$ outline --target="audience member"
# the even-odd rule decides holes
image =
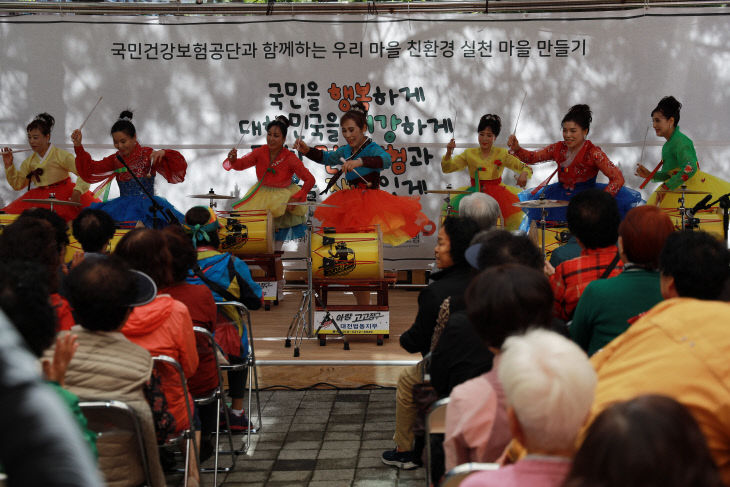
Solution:
[[[0,311],[0,411],[0,429],[4,438],[0,442],[0,464],[7,476],[6,482],[9,487],[24,486],[63,487],[71,486],[100,487],[104,485],[96,468],[95,461],[83,441],[78,426],[57,395],[47,385],[43,384],[38,374],[37,360],[27,351],[20,336],[4,314]],[[47,316],[53,316],[46,297],[37,303],[38,307],[47,307]]]
[[[598,385],[592,413],[594,417],[612,403],[627,400],[642,394],[652,393],[670,396],[686,406],[698,422],[725,483],[730,485],[730,427],[726,419],[730,404],[730,371],[726,358],[730,352],[730,331],[727,326],[727,318],[730,314],[730,304],[716,301],[729,274],[730,255],[723,242],[701,231],[681,231],[669,235],[660,256],[661,289],[664,300],[647,312],[624,332],[591,358],[598,375]]]
[[[220,244],[218,235],[219,223],[214,211],[208,207],[199,206],[189,209],[185,216],[186,222],[184,229],[192,238],[192,242],[197,251],[197,266],[194,273],[188,276],[188,283],[208,286],[212,292],[216,302],[231,301],[238,301],[251,310],[260,309],[262,301],[262,291],[258,283],[254,281],[247,265],[244,261],[228,253],[222,253],[217,250]],[[240,320],[237,309],[228,309],[224,307],[216,327],[216,338],[231,363],[241,363],[248,354],[249,345],[245,324]],[[233,371],[228,374],[231,401],[231,414],[228,419],[231,429],[237,431],[246,431],[250,422],[244,412],[243,403],[246,376],[243,371]]]
[[[614,198],[603,190],[590,189],[575,195],[570,201],[567,211],[567,218],[570,231],[575,236],[582,248],[581,256],[564,262],[558,266],[550,279],[555,297],[554,313],[556,317],[567,321],[571,319],[583,290],[592,281],[618,275],[623,268],[616,244],[620,219],[618,207]]]
[[[109,254],[109,244],[115,233],[115,223],[111,216],[102,210],[87,208],[80,212],[78,216],[72,221],[72,233],[86,254]]]
[[[481,192],[476,192],[466,196],[460,200],[459,207],[459,216],[463,218],[470,218],[476,222],[480,230],[489,230],[496,226],[498,222],[503,218],[501,212],[498,201],[491,196]]]
[[[466,292],[467,314],[478,336],[495,356],[493,367],[489,372],[468,380],[453,388],[446,414],[446,432],[444,444],[446,469],[450,469],[459,464],[470,462],[495,462],[511,439],[506,412],[505,397],[498,377],[500,349],[508,336],[525,332],[530,327],[550,328],[553,319],[552,312],[553,295],[548,280],[541,271],[535,268],[538,264],[533,262],[533,268],[517,264],[506,264],[486,268],[472,282]]]
[[[611,405],[595,419],[574,459],[564,487],[678,487],[696,486],[711,487],[721,487],[723,484],[698,424],[687,409],[683,405],[671,398],[659,395],[643,395],[631,400]]]
[[[418,302],[418,309],[414,323],[400,338],[400,345],[410,353],[420,352],[424,356],[428,354],[442,303],[447,297],[456,297],[462,295],[472,275],[472,270],[465,258],[464,253],[471,240],[478,230],[477,223],[468,218],[450,217],[445,219],[443,224],[439,230],[437,244],[434,250],[438,272],[431,275],[433,282],[419,293]],[[414,435],[413,426],[416,420],[418,411],[413,395],[413,386],[424,381],[425,361],[420,361],[417,365],[404,368],[399,377],[396,392],[396,430],[393,438],[397,448],[383,452],[381,459],[383,463],[405,469],[412,469],[421,466],[420,453],[414,446]]]
[[[628,328],[629,320],[646,311],[662,300],[660,288],[659,263],[659,255],[667,238],[674,230],[674,226],[667,214],[657,206],[647,205],[631,209],[619,226],[618,249],[625,267],[622,273],[613,278],[596,280],[588,284],[581,296],[574,314],[570,329],[571,336],[590,356]]]
[[[577,436],[586,419],[593,401],[596,382],[596,375],[585,353],[573,342],[553,332],[535,329],[522,336],[513,336],[505,340],[499,360],[499,380],[502,385],[508,406],[507,415],[512,434],[527,450],[528,456],[522,460],[494,471],[478,472],[467,477],[461,485],[465,487],[509,487],[513,486],[556,487],[561,485],[568,472]]]
[[[143,391],[152,373],[153,366],[150,352],[129,341],[120,331],[134,307],[150,303],[156,296],[156,286],[150,278],[140,272],[132,271],[119,259],[114,257],[86,259],[70,271],[66,281],[69,300],[79,323],[70,330],[78,337],[78,348],[68,367],[65,386],[81,398],[89,400],[121,400],[134,410],[141,423],[153,486],[165,486],[165,479],[160,465],[153,417]],[[135,454],[139,446],[131,435],[118,435],[100,436],[98,443],[100,468],[108,486],[117,487],[142,485],[145,481],[141,458]]]

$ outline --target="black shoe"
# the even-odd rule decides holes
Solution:
[[[200,463],[204,462],[213,456],[215,452],[215,447],[214,443],[211,438],[206,439],[201,439],[200,449],[199,453],[200,457]]]
[[[422,466],[420,459],[416,459],[412,451],[400,452],[396,449],[386,451],[382,454],[381,459],[384,464],[395,466],[398,468],[406,470],[411,470]]]

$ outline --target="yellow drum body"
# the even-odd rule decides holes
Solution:
[[[81,245],[72,234],[69,228],[68,234],[70,242],[66,249],[65,262],[70,262],[76,252],[83,252]],[[128,233],[132,229],[116,229],[114,235],[110,241],[109,253],[113,252],[116,246],[123,236]]]
[[[3,213],[1,214],[0,215],[0,233],[2,233],[2,230],[7,226],[8,226],[14,222],[19,216],[19,214],[7,214]]]
[[[274,237],[272,217],[268,210],[253,210],[247,211],[233,212],[225,215],[219,214],[220,228],[218,232],[220,243],[220,251],[229,252],[235,255],[269,254],[274,252]]]
[[[341,279],[382,279],[384,271],[383,264],[382,238],[379,230],[365,233],[327,233],[320,230],[312,234],[312,269],[314,278]]]
[[[694,216],[699,220],[698,222],[697,229],[711,234],[720,240],[724,240],[723,217],[721,208],[712,208],[707,210],[700,211]],[[681,229],[682,221],[681,215],[679,211],[675,209],[667,209],[665,210],[674,224],[676,229]]]

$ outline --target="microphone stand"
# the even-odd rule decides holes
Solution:
[[[181,224],[174,214],[168,209],[163,208],[154,198],[154,197],[141,182],[139,179],[129,167],[122,157],[117,152],[116,156],[118,161],[125,167],[136,183],[151,202],[150,210],[152,211],[153,217],[153,228],[158,229],[162,228],[161,224],[162,220],[158,215],[158,211],[167,223],[169,225],[174,223],[178,225]]]
[[[711,207],[718,203],[723,210],[723,223],[724,239],[727,246],[728,240],[728,225],[730,220],[729,216],[730,206],[730,192],[724,195],[719,197],[715,202],[710,203],[705,207],[707,208]]]

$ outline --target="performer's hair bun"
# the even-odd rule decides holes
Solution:
[[[680,119],[680,112],[682,105],[677,99],[672,96],[666,96],[661,99],[656,108],[651,112],[652,117],[656,112],[660,112],[666,119],[674,118],[674,124],[675,128],[678,124]]]
[[[44,135],[50,135],[52,129],[55,124],[55,120],[53,116],[45,112],[35,115],[35,118],[28,124],[27,128],[27,132],[36,129],[40,131]]]
[[[341,117],[340,123],[342,126],[346,120],[351,120],[359,127],[365,127],[367,124],[367,117],[368,109],[366,105],[360,102],[357,102],[350,106],[352,107]]]
[[[120,113],[119,118],[113,125],[110,132],[112,134],[116,132],[121,132],[125,133],[128,137],[136,137],[136,129],[132,122],[133,114],[131,110],[127,109]]]
[[[287,130],[290,125],[290,121],[287,117],[283,115],[279,115],[273,120],[267,124],[266,128],[267,132],[274,126],[279,127],[279,128],[284,138],[287,134]]]
[[[589,130],[592,119],[592,113],[590,107],[585,104],[579,104],[572,106],[561,122],[561,124],[570,121],[575,123],[585,130]]]
[[[477,128],[477,132],[481,132],[487,128],[490,128],[495,137],[498,136],[501,130],[501,119],[498,115],[494,114],[487,114],[481,117]]]

